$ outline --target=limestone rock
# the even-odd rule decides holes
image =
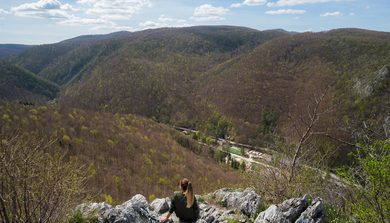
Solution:
[[[118,208],[122,208],[131,207],[135,204],[140,204],[140,206],[146,209],[150,209],[150,206],[147,200],[143,195],[139,194],[137,194],[130,199],[132,200],[127,201],[121,205],[115,206]]]
[[[252,191],[245,192],[244,190],[244,197],[243,197],[239,200],[240,206],[240,210],[242,213],[250,218],[254,217],[261,205],[262,200],[261,196]]]
[[[304,211],[296,222],[297,223],[325,223],[326,221],[326,217],[325,208],[323,204],[323,202],[321,198],[316,198],[308,208]]]
[[[237,217],[234,211],[232,210],[226,210],[228,211],[223,212],[219,218],[218,220],[221,222],[222,221],[229,219],[235,219]]]
[[[213,197],[214,196],[216,200],[219,200],[220,198],[225,196],[225,194],[229,192],[230,189],[231,191],[231,188],[224,188],[217,190],[213,193]]]
[[[163,198],[164,199],[156,199],[151,203],[151,207],[153,208],[155,212],[160,213],[160,214],[163,213],[167,212],[169,210],[169,206],[167,200]]]
[[[285,201],[277,206],[275,205],[270,206],[267,210],[260,213],[257,218],[256,217],[255,223],[291,223],[301,215],[301,213],[305,211],[309,203],[309,199],[311,199],[311,196],[307,194],[302,198],[293,198]]]
[[[240,204],[239,202],[240,198],[242,198],[243,193],[241,192],[228,192],[223,198],[221,202],[226,208],[231,209],[238,209]]]

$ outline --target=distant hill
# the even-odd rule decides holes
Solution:
[[[50,66],[51,63],[59,57],[77,48],[85,46],[99,41],[103,41],[115,37],[128,34],[129,32],[121,31],[123,32],[117,32],[105,35],[89,35],[76,37],[72,39],[66,40],[59,43],[53,44],[47,44],[30,47],[16,54],[14,54],[7,58],[11,62],[20,66],[36,74],[38,74],[46,67]]]
[[[30,45],[14,44],[0,44],[0,58],[3,58],[19,52],[29,47],[31,47]]]
[[[124,31],[118,31],[120,32],[116,32],[104,35],[86,35],[80,36],[66,40],[59,42],[62,43],[81,44],[87,44],[92,43],[103,40],[108,39],[119,36],[124,35],[130,34],[132,32]]]
[[[41,104],[56,97],[57,94],[60,90],[58,86],[49,81],[37,76],[29,71],[15,65],[3,59],[0,59],[0,100],[20,102],[24,103],[29,102],[27,103]]]
[[[270,30],[285,32],[289,34],[295,34],[300,32],[291,31],[287,31],[283,29],[279,28],[280,29],[272,29]]]
[[[27,69],[35,71],[37,75],[63,87],[58,100],[60,106],[73,107],[97,111],[116,113],[129,113],[143,115],[159,122],[186,127],[201,129],[212,135],[227,136],[252,145],[267,146],[268,140],[273,140],[270,130],[289,128],[289,123],[283,113],[289,111],[297,118],[299,108],[305,107],[309,102],[309,98],[323,90],[326,85],[333,83],[324,106],[329,106],[337,101],[343,101],[334,113],[324,119],[318,129],[327,126],[335,119],[355,119],[368,120],[385,114],[380,105],[389,95],[390,80],[385,67],[390,67],[390,33],[355,29],[340,29],[316,33],[307,32],[291,35],[283,30],[259,31],[242,27],[224,26],[201,26],[182,28],[167,28],[148,30],[122,35],[90,44],[65,44],[49,45],[39,48],[30,48],[8,58],[12,61]]]

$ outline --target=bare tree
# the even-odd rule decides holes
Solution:
[[[284,113],[293,126],[290,130],[285,131],[286,135],[283,145],[278,145],[281,147],[280,152],[275,152],[269,160],[258,166],[257,170],[249,172],[249,179],[258,190],[269,198],[278,202],[295,196],[299,196],[305,193],[321,194],[327,191],[324,187],[331,187],[337,178],[335,175],[328,174],[325,170],[326,161],[339,147],[337,146],[329,151],[320,150],[322,145],[323,138],[313,137],[318,134],[315,127],[324,115],[334,110],[339,103],[327,106],[328,99],[330,84],[319,96],[315,95],[309,99],[308,105],[302,109],[298,108],[297,116],[292,115],[291,109],[288,113]]]
[[[78,165],[76,159],[72,159],[66,163],[65,158],[65,154],[55,147],[53,141],[38,140],[28,135],[19,135],[11,137],[3,137],[4,133],[0,128],[1,149],[0,158],[0,172],[1,176],[0,193],[0,222],[48,222],[61,221],[69,210],[84,198],[88,196],[86,193],[85,186],[87,178],[85,173]]]

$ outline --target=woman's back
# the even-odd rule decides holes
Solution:
[[[185,195],[182,191],[176,191],[172,196],[171,203],[171,207],[169,211],[171,214],[174,210],[176,212],[176,216],[183,220],[193,220],[197,218],[199,214],[199,210],[197,201],[195,196],[192,204],[188,209],[187,206],[187,199]]]

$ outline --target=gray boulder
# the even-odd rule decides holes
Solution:
[[[243,190],[236,190],[236,192],[226,192],[226,193],[221,202],[225,207],[229,209],[240,210],[242,213],[250,218],[254,217],[261,205],[262,200],[261,196],[257,194],[254,191],[248,189],[242,192],[238,192]]]
[[[224,188],[217,190],[213,193],[213,197],[214,196],[216,200],[219,200],[220,198],[225,196],[225,194],[229,192],[230,189],[231,191],[231,188]]]
[[[157,199],[153,200],[153,203],[152,201],[151,206],[154,210],[156,212],[161,214],[167,212],[169,210],[169,206],[167,200],[163,198],[164,199]]]
[[[281,212],[288,222],[292,222],[299,217],[302,212],[305,211],[309,204],[309,199],[311,199],[311,195],[307,194],[302,198],[293,198],[285,201],[281,204],[277,206]]]
[[[297,223],[325,223],[326,221],[326,215],[325,208],[323,204],[323,202],[321,198],[316,198],[308,208],[304,211],[296,222]]]
[[[150,206],[147,200],[143,195],[139,194],[136,195],[132,197],[132,198],[121,205],[118,205],[115,207],[120,208],[124,208],[131,207],[135,204],[146,209],[150,209]]]
[[[240,210],[242,213],[250,218],[254,217],[261,205],[262,200],[261,196],[257,194],[253,191],[244,191],[244,197],[241,198],[238,203],[240,203]]]
[[[112,208],[112,209],[107,210],[104,212],[103,213],[103,219],[109,222],[109,223],[113,223],[121,213],[123,209],[116,208]]]
[[[229,209],[238,209],[240,207],[240,203],[239,202],[243,195],[243,193],[241,192],[229,192],[227,193],[226,193],[221,202],[223,206],[224,206]]]
[[[221,222],[228,219],[235,219],[237,216],[233,210],[227,210],[221,214],[218,220]]]
[[[258,216],[255,221],[255,223],[290,223],[295,221],[301,214],[301,213],[305,211],[308,206],[309,202],[309,199],[311,199],[310,195],[306,194],[303,198],[293,198],[285,201],[277,206],[275,205],[270,206],[266,211],[261,212]]]
[[[115,223],[143,223],[145,219],[142,219],[140,215],[132,208],[125,208],[127,209],[123,209],[119,215],[116,218],[114,222]]]
[[[215,220],[215,216],[213,214],[216,210],[215,208],[207,206],[208,205],[200,205],[200,212],[201,218],[207,222],[208,223],[210,223],[214,221]]]
[[[274,223],[278,222],[282,223],[287,222],[283,220],[283,216],[276,205],[271,205],[267,210],[260,213],[256,219],[254,223]]]

